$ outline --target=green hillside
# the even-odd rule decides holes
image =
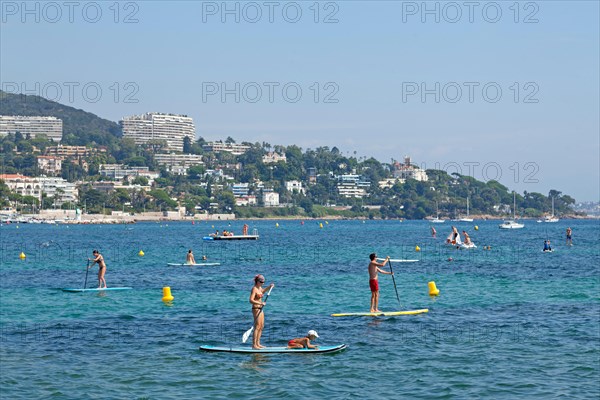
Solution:
[[[117,138],[121,136],[121,131],[120,127],[117,123],[99,117],[94,114],[45,99],[39,96],[15,94],[0,91],[0,115],[45,116],[51,116],[59,118],[63,121],[63,144],[76,145],[86,145],[94,143],[107,146],[115,143]]]

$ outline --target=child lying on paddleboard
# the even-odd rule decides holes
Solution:
[[[304,348],[317,349],[318,346],[310,344],[310,341],[315,339],[319,337],[316,331],[311,330],[307,333],[307,337],[291,339],[288,343],[288,349],[299,349]]]

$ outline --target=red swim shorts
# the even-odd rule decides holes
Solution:
[[[370,288],[372,292],[374,292],[379,291],[379,287],[378,280],[376,279],[370,279],[369,282]]]

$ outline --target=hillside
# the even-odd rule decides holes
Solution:
[[[49,100],[39,96],[16,94],[0,91],[0,115],[45,116],[52,116],[59,118],[63,121],[63,144],[80,145],[86,145],[94,142],[100,145],[109,145],[115,142],[121,135],[121,131],[120,127],[117,123],[99,117],[94,114]]]

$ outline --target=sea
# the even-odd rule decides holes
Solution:
[[[75,225],[5,224],[0,227],[0,397],[8,399],[196,399],[213,398],[360,399],[543,398],[596,399],[600,397],[600,229],[599,220],[562,220],[554,224],[525,220],[524,230],[500,230],[498,221],[450,222],[435,225],[439,237],[432,238],[428,221],[368,220],[238,220],[234,221],[160,222],[114,225]],[[332,354],[287,354],[257,355],[202,352],[200,345],[242,346],[242,334],[253,325],[249,297],[255,275],[261,273],[275,286],[264,310],[266,323],[261,342],[267,346],[281,346],[312,329],[318,331],[317,345],[348,344],[347,350]],[[380,275],[380,310],[387,311],[430,309],[426,314],[391,317],[331,317],[332,313],[369,312],[370,293],[367,266],[372,252],[398,260],[419,260],[415,262],[392,262],[393,275]],[[103,254],[107,265],[106,280],[109,287],[130,286],[133,290],[92,293],[67,293],[61,288],[97,287],[97,266],[86,272],[86,265],[95,248]],[[258,240],[229,242],[202,240],[217,229],[240,233],[245,222],[261,236]],[[462,251],[443,244],[453,225],[468,232],[478,248]],[[221,266],[173,267],[166,263],[183,263],[190,248],[199,262],[203,254]],[[573,247],[565,244],[565,228],[573,228]],[[170,287],[174,301],[162,302],[163,287]],[[545,240],[550,239],[554,253],[541,252]],[[429,282],[435,282],[440,295],[429,296]]]

